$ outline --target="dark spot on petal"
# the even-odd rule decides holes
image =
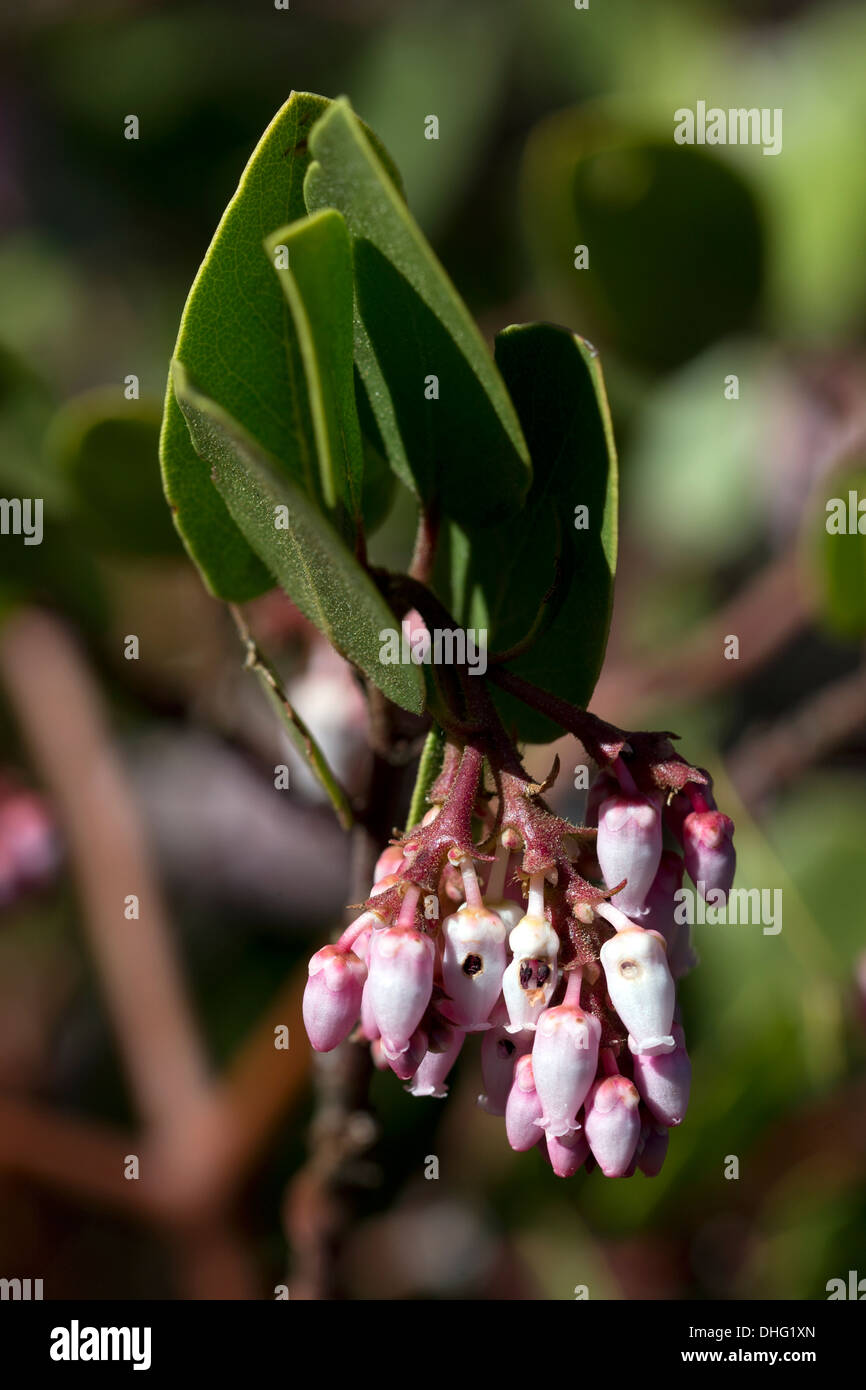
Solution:
[[[474,954],[467,955],[462,964],[462,970],[465,975],[472,977],[476,975],[483,970],[483,961],[478,955]]]

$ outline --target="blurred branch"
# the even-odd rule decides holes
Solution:
[[[44,612],[29,610],[14,614],[0,634],[0,675],[38,771],[57,808],[81,893],[82,921],[101,980],[138,1109],[148,1125],[169,1126],[180,1119],[206,1084],[206,1063],[175,962],[161,890],[151,867],[139,816],[109,734],[99,692],[79,650],[62,622]],[[140,918],[127,921],[124,915],[125,898],[134,893],[139,900]]]
[[[151,1217],[153,1213],[148,1186],[123,1177],[123,1160],[126,1155],[137,1151],[135,1136],[89,1120],[83,1121],[64,1115],[56,1115],[43,1107],[25,1100],[0,1095],[0,1167],[6,1172],[41,1181],[51,1188],[74,1195],[88,1201],[122,1209],[127,1213]]]
[[[750,805],[760,803],[772,792],[845,741],[848,736],[866,725],[866,662],[856,670],[816,692],[789,717],[768,728],[749,733],[736,745],[728,759],[729,773],[744,801]]]
[[[170,931],[160,889],[150,863],[138,813],[110,735],[99,694],[81,652],[62,623],[46,613],[28,609],[15,614],[0,632],[0,675],[38,771],[58,810],[81,896],[81,916],[145,1132],[134,1135],[54,1113],[36,1104],[0,1095],[0,1169],[167,1226],[175,1237],[177,1262],[188,1297],[257,1297],[253,1265],[228,1213],[233,1195],[306,1075],[307,1048],[285,1051],[275,1049],[275,1025],[289,1022],[298,1037],[302,984],[294,978],[240,1052],[223,1083],[213,1081],[171,946]],[[132,892],[139,898],[141,918],[126,920],[123,905]],[[139,1177],[124,1177],[127,1155],[140,1158]]]
[[[793,547],[763,568],[735,597],[709,617],[693,636],[657,656],[642,655],[636,659],[610,664],[599,680],[594,703],[603,708],[614,722],[628,712],[632,718],[635,706],[672,700],[685,703],[736,685],[778,651],[812,618],[812,604],[801,583],[799,552]],[[739,640],[739,659],[724,659],[725,638],[735,634]]]

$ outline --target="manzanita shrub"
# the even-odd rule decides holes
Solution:
[[[616,552],[616,458],[600,367],[593,347],[564,328],[538,323],[505,328],[492,354],[408,211],[396,169],[346,101],[295,93],[265,132],[224,215],[189,296],[172,365],[161,443],[164,484],[177,528],[213,594],[237,604],[278,584],[358,673],[368,691],[417,717],[429,728],[406,831],[384,845],[368,893],[350,926],[311,959],[303,1016],[314,1049],[363,1044],[417,1096],[443,1097],[450,1068],[471,1034],[479,1034],[486,1111],[502,1117],[513,1149],[542,1148],[560,1177],[596,1165],[608,1176],[657,1173],[688,1100],[690,1066],[676,1001],[676,980],[694,964],[687,926],[676,921],[674,896],[686,871],[704,895],[728,893],[734,873],[733,824],[714,804],[710,776],[681,757],[669,732],[626,732],[587,712],[607,640]],[[597,767],[582,826],[557,816],[543,798],[559,767],[540,784],[522,766],[520,744],[548,742],[566,732],[577,737]],[[405,574],[371,565],[366,541],[387,510],[395,479],[417,499],[420,538]],[[352,812],[307,728],[293,728],[345,821]]]

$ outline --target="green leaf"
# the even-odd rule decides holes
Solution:
[[[274,264],[294,322],[307,386],[324,504],[342,525],[342,512],[355,526],[361,517],[364,456],[355,398],[353,355],[353,279],[351,246],[344,218],[332,209],[281,228],[266,239],[265,246]],[[284,251],[289,264],[281,266]]]
[[[427,797],[442,768],[445,732],[435,723],[428,734],[421,754],[405,827],[407,832],[419,824],[429,808]]]
[[[356,665],[394,702],[418,714],[424,707],[424,680],[416,666],[380,662],[381,632],[399,630],[399,624],[367,573],[362,569],[325,516],[298,485],[281,473],[271,458],[224,409],[191,386],[183,364],[174,363],[173,378],[176,396],[187,422],[194,446],[205,463],[232,519],[269,573],[341,654]],[[280,508],[285,508],[289,529],[279,529]]]
[[[473,532],[452,540],[452,560],[457,580],[451,595],[467,626],[487,628],[489,650],[505,651],[532,634],[526,650],[507,662],[510,670],[580,707],[588,704],[602,664],[610,622],[617,543],[617,466],[612,430],[599,360],[592,346],[566,329],[547,324],[512,326],[497,336],[496,358],[517,410],[533,458],[533,485],[521,516],[493,531]],[[497,699],[507,723],[515,725],[520,739],[547,742],[561,733],[553,723],[497,691]]]
[[[535,128],[527,145],[521,172],[521,202],[525,231],[542,285],[560,314],[565,303],[594,337],[639,363],[661,369],[681,363],[721,336],[749,327],[758,309],[764,278],[764,235],[756,197],[740,174],[707,148],[675,145],[669,132],[629,124],[595,106],[556,114]],[[576,269],[575,252],[580,245],[588,249],[588,266]]]
[[[259,442],[281,470],[297,482],[315,475],[312,431],[300,353],[288,303],[261,247],[269,233],[305,215],[302,182],[309,160],[307,138],[314,121],[328,108],[327,98],[294,92],[263,134],[246,167],[237,190],[224,213],[188,297],[174,354],[205,392],[220,403]],[[240,602],[266,590],[272,584],[266,567],[241,534],[194,449],[169,380],[161,441],[164,488],[179,532],[213,594]]]
[[[820,508],[810,509],[806,538],[807,573],[811,576],[818,601],[819,614],[828,630],[848,640],[860,640],[866,633],[866,468],[861,464],[836,473],[824,481],[819,493]]]
[[[362,504],[364,535],[369,539],[384,522],[391,510],[397,487],[397,475],[391,470],[380,433],[356,365],[354,369],[355,393],[356,403],[361,429],[364,454]]]
[[[45,449],[70,497],[71,519],[82,539],[96,550],[122,554],[151,555],[175,555],[181,550],[160,487],[158,448],[161,413],[160,404],[152,400],[124,401],[115,388],[97,388],[69,401],[54,415]]]
[[[356,291],[355,355],[391,464],[398,476],[426,503],[437,502],[445,514],[481,526],[516,512],[528,488],[531,474],[527,448],[508,394],[475,324],[411,216],[346,100],[336,101],[314,127],[309,140],[314,159],[305,178],[305,197],[309,211],[335,206],[344,215],[353,241]],[[424,392],[432,376],[438,379],[438,399],[428,399]]]

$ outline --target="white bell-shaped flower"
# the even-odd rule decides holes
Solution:
[[[611,1003],[629,1032],[629,1047],[632,1052],[656,1055],[673,1051],[675,1042],[671,1032],[675,1002],[675,985],[668,965],[664,940],[657,932],[635,926],[619,931],[601,947],[600,955]]]
[[[509,944],[513,957],[503,976],[502,990],[509,1017],[508,1031],[517,1032],[523,1029],[534,1029],[540,1016],[549,1004],[558,980],[557,958],[559,946],[558,936],[550,924],[543,917],[526,914],[510,934]]]
[[[443,985],[453,1007],[448,1010],[449,1015],[464,1032],[485,1031],[489,1026],[487,1021],[501,993],[503,976],[506,966],[506,928],[500,917],[485,907],[481,908],[464,905],[455,913],[446,918],[443,927],[444,941],[442,963]]]

